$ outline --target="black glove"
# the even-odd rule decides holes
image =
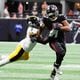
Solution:
[[[33,42],[37,41],[37,38],[35,37],[31,37],[31,41]]]

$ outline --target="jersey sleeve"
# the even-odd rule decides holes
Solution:
[[[43,21],[46,27],[48,27],[48,28],[52,26],[52,23],[50,19],[48,18],[43,18]]]
[[[60,15],[59,18],[60,23],[65,20],[66,20],[66,17],[64,15]]]

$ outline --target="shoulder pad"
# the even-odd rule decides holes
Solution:
[[[62,14],[59,14],[60,18],[61,17],[67,18],[66,15]]]
[[[64,14],[59,14],[59,16],[64,16]]]

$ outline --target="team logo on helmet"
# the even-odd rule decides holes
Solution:
[[[57,6],[53,5],[49,5],[51,6],[48,6],[47,13],[48,16],[52,21],[57,19],[57,18],[59,14],[59,12]]]

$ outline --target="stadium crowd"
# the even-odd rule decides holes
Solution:
[[[27,1],[28,2],[23,3],[25,2],[18,2],[20,1],[16,2],[12,3],[13,2],[7,2],[9,1],[5,2],[4,9],[3,13],[2,13],[1,17],[8,18],[25,18],[29,16],[27,15],[40,15],[38,16],[42,15],[45,16],[47,7],[49,7],[47,6],[51,4],[50,2],[50,4],[45,0],[42,1],[44,2],[40,2],[40,3],[36,1],[31,3]],[[69,8],[65,7],[67,8],[65,14],[65,16],[69,19],[80,19],[80,3],[78,2],[76,2],[72,3],[74,2],[70,3],[72,2],[67,2],[68,4],[67,3],[68,7]],[[58,9],[59,7],[62,8],[58,5],[58,2],[57,5]],[[59,9],[60,13],[62,13],[61,8],[60,10]],[[64,5],[60,3],[62,7]],[[55,4],[54,1],[53,3]]]
[[[14,18],[12,19],[21,18],[25,18],[29,16],[27,15],[35,15],[36,16],[41,15],[38,13],[42,13],[40,14],[44,16],[45,16],[47,7],[48,7],[48,5],[46,1],[43,1],[40,7],[41,8],[41,12],[39,9],[38,3],[35,1],[32,5],[31,9],[28,8],[29,5],[29,2],[26,2],[27,7],[26,5],[25,9],[26,7],[27,9],[28,10],[24,11],[24,7],[23,3],[24,2],[17,2],[17,7],[14,9],[16,10],[11,10],[13,11],[9,10],[9,3],[7,1],[5,4],[4,10],[2,16],[2,17],[7,18]],[[15,5],[16,6],[16,2],[13,7],[12,5],[13,9]]]
[[[55,78],[57,75],[58,74],[62,74],[61,70],[60,72],[60,67],[62,63],[62,62],[64,59],[65,53],[66,55],[65,33],[72,30],[71,29],[71,28],[68,21],[67,20],[64,15],[60,14],[57,7],[58,7],[58,6],[51,4],[53,5],[47,5],[49,4],[45,1],[43,1],[43,2],[40,6],[40,7],[39,7],[37,2],[34,2],[32,7],[31,10],[27,8],[27,10],[28,11],[24,12],[24,7],[22,2],[19,2],[17,6],[17,11],[16,9],[12,11],[9,10],[9,7],[6,2],[5,7],[3,14],[4,19],[5,18],[16,19],[21,18],[19,19],[26,18],[27,20],[28,27],[26,37],[22,40],[21,40],[15,50],[10,54],[4,58],[2,58],[0,62],[0,66],[2,66],[8,63],[9,63],[13,62],[17,60],[21,57],[22,57],[24,53],[27,54],[27,56],[25,55],[23,58],[23,60],[25,56],[26,56],[28,60],[29,56],[29,52],[33,49],[36,44],[36,42],[43,44],[49,43],[50,48],[54,51],[55,51],[56,55],[56,59],[54,63],[53,61],[53,70],[51,72],[51,76],[50,74],[51,80],[55,80]],[[69,16],[73,16],[74,19],[74,15],[77,15],[76,19],[77,18],[79,18],[79,15],[80,13],[78,9],[80,8],[76,7],[77,6],[77,2],[75,5],[74,3],[75,9],[76,10],[71,11],[71,9],[68,13],[68,15],[67,17],[67,13],[66,16],[67,18]],[[28,8],[28,6],[29,2],[26,2]],[[41,7],[41,11],[38,9]],[[45,32],[45,34],[43,37],[43,33]],[[40,19],[41,16],[41,21]],[[58,78],[57,80],[59,80]]]

